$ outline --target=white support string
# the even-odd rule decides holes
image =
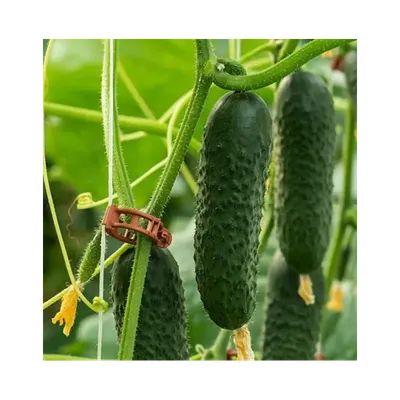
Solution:
[[[114,68],[114,39],[109,39],[109,60],[108,76],[109,80],[108,114],[109,118],[108,137],[108,207],[113,203],[113,183],[112,179],[113,173],[113,150],[114,128],[114,77],[115,73]],[[100,299],[103,299],[104,291],[104,266],[106,247],[106,241],[105,226],[102,224],[101,250],[99,284],[99,295]],[[98,328],[98,336],[97,359],[101,361],[102,353],[103,319],[103,312],[99,311]]]

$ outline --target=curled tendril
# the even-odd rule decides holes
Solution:
[[[97,296],[93,298],[93,305],[97,313],[102,312],[104,313],[108,311],[108,307],[109,307],[108,303],[103,299]]]
[[[203,354],[207,351],[206,350],[201,344],[197,344],[195,347],[195,351],[199,354]]]
[[[90,205],[91,205],[95,202],[93,202],[92,194],[90,192],[86,192],[78,195],[76,199],[77,203],[77,209],[83,209]]]

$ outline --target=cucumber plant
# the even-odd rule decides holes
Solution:
[[[116,66],[118,62],[118,42],[106,39],[103,66],[102,115],[44,101],[46,114],[104,123],[104,141],[115,195],[109,187],[109,205],[116,197],[120,206],[136,208],[136,186],[133,193],[121,145],[121,124],[133,129],[135,138],[155,135],[167,139],[168,156],[160,166],[162,173],[144,210],[155,218],[162,218],[175,181],[181,168],[193,191],[197,192],[194,241],[195,272],[198,290],[205,309],[213,323],[222,328],[214,344],[194,359],[229,359],[229,346],[236,344],[238,361],[254,359],[249,332],[245,325],[252,319],[256,301],[259,250],[263,250],[275,224],[281,252],[278,267],[271,265],[267,317],[261,357],[268,359],[310,359],[318,337],[321,312],[324,300],[323,259],[329,244],[329,233],[331,221],[334,126],[334,110],[331,95],[320,79],[308,72],[298,71],[301,66],[331,49],[351,43],[353,39],[314,39],[296,50],[300,42],[297,38],[269,43],[251,51],[241,58],[247,61],[265,51],[272,51],[275,63],[262,71],[250,73],[240,61],[219,57],[209,39],[194,40],[196,58],[193,90],[182,98],[157,121],[138,93],[131,89],[134,98],[147,118],[119,117],[116,96]],[[178,265],[169,251],[156,248],[146,236],[138,234],[134,247],[125,244],[104,261],[104,232],[99,228],[86,250],[75,282],[61,236],[58,236],[70,275],[71,286],[45,303],[45,308],[62,298],[60,321],[67,309],[76,311],[78,297],[100,315],[107,309],[101,297],[92,303],[83,296],[86,283],[113,263],[111,291],[116,328],[120,343],[118,358],[122,360],[143,359],[189,359],[189,352],[184,293]],[[220,98],[209,115],[200,144],[193,136],[213,85],[230,92]],[[309,306],[301,300],[296,288],[304,275],[308,276],[313,285],[315,303]],[[280,82],[275,101],[275,124],[273,130],[269,109],[257,90],[269,87],[275,96],[273,85]],[[199,158],[197,182],[183,163],[189,152]],[[294,352],[278,341],[285,337],[290,344],[303,340]],[[274,177],[270,179],[268,193],[274,193],[274,201],[265,193],[268,170],[274,171]],[[83,208],[95,207],[106,202],[93,202],[88,195]],[[178,116],[189,97],[183,120],[177,129]],[[51,38],[44,64],[45,76],[53,40]],[[47,198],[51,199],[50,185],[46,184]],[[273,166],[270,161],[273,141],[274,147]],[[73,297],[74,307],[66,307]],[[53,207],[53,218],[56,226],[57,218]],[[340,236],[334,248],[341,246]],[[69,314],[70,329],[74,323]],[[47,173],[44,161],[46,183]]]

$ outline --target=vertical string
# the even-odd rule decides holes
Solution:
[[[114,128],[114,81],[115,77],[114,62],[114,39],[109,39],[109,71],[108,78],[109,76],[108,107],[109,118],[108,123],[109,123],[108,132],[109,132],[108,139],[108,159],[108,207],[113,203],[113,184],[112,180],[113,172],[113,150]],[[106,243],[105,226],[102,224],[101,250],[99,284],[99,297],[103,300],[104,290],[104,264],[106,248]],[[101,361],[102,353],[103,320],[103,311],[100,310],[98,320],[98,336],[97,359]]]

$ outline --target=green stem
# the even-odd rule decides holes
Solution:
[[[240,58],[240,62],[243,63],[249,60],[260,53],[269,51],[274,50],[277,48],[278,44],[274,42],[274,43],[267,42],[257,47],[245,54]]]
[[[259,241],[258,254],[261,255],[267,246],[268,245],[268,241],[273,230],[274,226],[274,217],[273,208],[269,204],[266,211],[268,215],[264,217],[261,229],[260,237]]]
[[[135,200],[129,186],[130,182],[123,156],[120,138],[120,134],[118,120],[117,89],[117,80],[116,67],[118,60],[118,40],[113,39],[105,39],[104,46],[104,50],[101,97],[105,144],[108,156],[113,150],[113,185],[118,196],[120,206],[125,207],[135,208]],[[113,149],[108,149],[109,135],[113,133],[110,131],[110,108],[113,107],[113,130],[114,138]],[[114,91],[113,104],[109,104],[109,94],[110,82]],[[110,55],[110,41],[113,40],[114,48],[114,52]],[[113,57],[113,66],[111,69],[110,57]]]
[[[236,54],[236,39],[228,39],[228,57],[233,60],[235,60]]]
[[[326,293],[328,298],[334,277],[335,277],[338,261],[342,245],[346,224],[346,213],[351,201],[352,173],[353,161],[353,151],[355,139],[354,137],[355,123],[355,113],[351,103],[349,100],[346,122],[346,129],[343,146],[344,163],[343,174],[343,192],[340,205],[339,215],[339,219],[336,230],[331,243],[327,256],[326,283]]]
[[[214,360],[226,360],[227,358],[227,350],[232,335],[232,331],[228,330],[220,329],[220,331],[212,347],[212,349],[214,356]]]
[[[64,260],[68,275],[70,279],[71,283],[74,287],[80,298],[92,311],[97,312],[93,306],[82,293],[79,288],[76,282],[69,259],[60,228],[54,203],[49,182],[48,175],[45,152],[45,148],[43,148],[43,169],[44,181],[45,189],[53,222],[56,232],[57,237],[61,250]],[[49,61],[51,49],[54,43],[54,39],[50,39],[48,45],[43,64],[44,90],[44,94],[46,89],[46,84],[47,72]],[[60,299],[67,290],[67,288],[58,295],[56,301]],[[54,303],[48,304],[50,305]]]
[[[193,93],[171,153],[166,166],[156,187],[154,195],[150,201],[146,210],[149,214],[159,217],[167,201],[174,182],[179,172],[192,136],[195,129],[209,91],[212,82],[211,77],[206,70],[209,66],[209,60],[214,61],[216,57],[213,53],[209,39],[196,39],[196,46],[197,63],[196,72],[196,79]],[[150,252],[152,244],[150,239],[138,234],[138,239],[126,306],[122,331],[120,347],[118,356],[119,360],[131,360],[134,356],[135,339],[140,307],[144,284]]]
[[[124,83],[127,89],[145,116],[150,119],[156,119],[152,111],[138,91],[127,73],[120,60],[118,63],[118,73],[121,79]]]
[[[242,91],[259,89],[278,81],[298,69],[307,62],[325,52],[326,51],[353,41],[355,39],[315,39],[282,60],[265,70],[255,74],[243,76],[235,76],[229,75],[215,68],[213,71],[213,82],[218,86],[224,89]]]
[[[103,117],[101,112],[94,110],[55,103],[44,101],[44,110],[45,114],[74,119],[82,121],[97,123],[101,124],[103,121]],[[118,118],[120,127],[123,128],[137,131],[141,130],[153,135],[159,136],[165,138],[168,127],[168,125],[157,121],[143,118],[121,115],[119,115]],[[196,155],[200,152],[201,145],[199,142],[193,139],[190,144],[190,150]],[[176,137],[178,131],[174,129],[174,136]]]
[[[130,184],[130,188],[134,188],[138,185],[148,177],[157,171],[161,168],[166,165],[168,159],[164,159],[152,167]],[[86,209],[93,208],[98,206],[103,205],[108,203],[108,198],[105,198],[94,202],[94,201],[90,200],[90,201],[86,200],[81,202],[79,200],[79,195],[78,200],[77,209]],[[115,193],[113,195],[113,199],[117,199],[119,194]]]
[[[124,244],[104,261],[104,268],[107,268],[109,266],[126,251],[130,248],[132,247],[132,246],[128,244]],[[43,304],[43,310],[47,308],[62,298],[64,294],[68,291],[68,287],[48,300],[44,303]],[[100,270],[100,265],[98,265],[94,271],[92,275],[83,285],[87,284],[90,281],[99,274]]]
[[[147,212],[157,217],[161,215],[175,180],[183,161],[187,150],[188,144],[195,129],[206,99],[211,85],[211,78],[201,76],[196,82],[193,95],[186,111],[185,116],[180,128],[178,136],[175,141],[170,157],[158,184],[154,194],[147,208]]]
[[[297,46],[300,41],[300,39],[286,39],[279,53],[278,57],[278,61],[282,60],[287,56],[291,54],[295,50]]]

